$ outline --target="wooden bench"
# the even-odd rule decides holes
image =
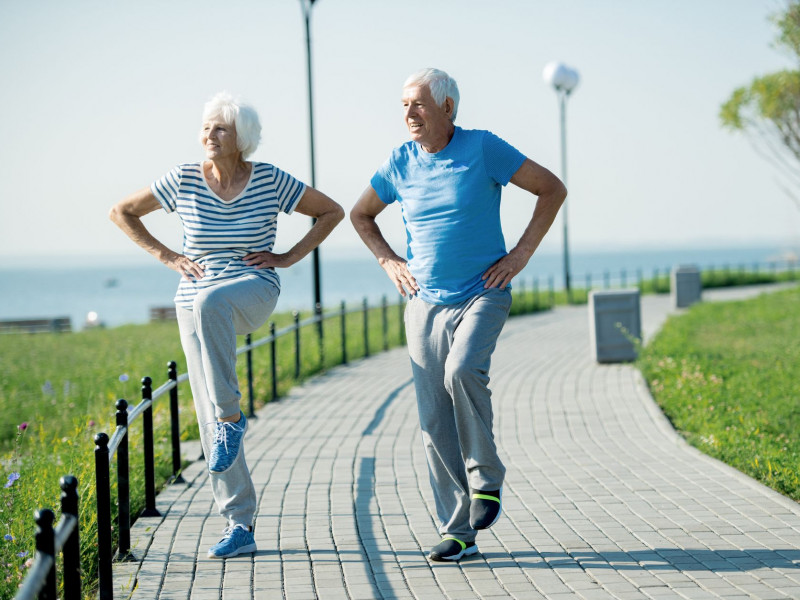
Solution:
[[[150,307],[150,322],[159,321],[177,320],[176,309],[174,305],[173,306],[161,307]]]
[[[13,319],[0,321],[0,334],[23,333],[67,333],[72,332],[71,317],[57,317],[55,318],[23,319]]]

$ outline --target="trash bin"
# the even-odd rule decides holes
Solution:
[[[590,338],[593,357],[599,363],[623,362],[635,360],[638,352],[638,344],[641,339],[641,323],[640,294],[637,288],[616,290],[599,290],[590,292],[589,297]]]
[[[676,308],[685,308],[701,300],[702,290],[701,272],[698,267],[691,265],[680,265],[673,268],[671,274],[671,284],[670,289],[673,303]]]

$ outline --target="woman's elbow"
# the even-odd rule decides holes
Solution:
[[[345,217],[345,212],[342,206],[332,201],[332,206],[325,212],[325,216],[330,222],[334,227],[340,223]]]
[[[565,184],[558,178],[557,185],[556,196],[561,204],[566,198],[568,194],[568,191]]]

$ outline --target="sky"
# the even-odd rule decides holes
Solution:
[[[768,18],[784,5],[778,0],[316,0],[311,18],[317,187],[349,211],[391,149],[408,140],[400,103],[401,84],[410,73],[433,65],[456,78],[461,94],[457,125],[491,130],[534,160],[562,176],[559,111],[556,93],[541,78],[546,63],[560,61],[579,71],[580,82],[567,103],[567,168],[569,241],[572,248],[595,251],[767,244],[796,249],[800,246],[800,210],[781,187],[776,169],[755,152],[747,137],[721,128],[718,109],[734,90],[759,75],[795,65],[790,56],[774,47],[775,28]],[[257,108],[263,125],[262,143],[251,159],[270,162],[310,184],[309,136],[305,28],[300,0],[180,0],[7,2],[0,2],[0,110],[4,143],[0,144],[0,265],[31,259],[55,264],[83,257],[99,262],[152,260],[107,219],[110,206],[182,163],[204,159],[198,138],[203,104],[218,91],[227,90]],[[535,198],[509,184],[504,193],[501,213],[508,246],[513,246],[532,215]],[[346,219],[323,245],[323,256],[369,256]],[[181,232],[178,217],[160,212],[145,217],[145,225],[162,241],[180,250]],[[276,251],[286,250],[309,228],[309,219],[298,214],[280,217]],[[391,205],[378,220],[397,253],[405,253],[400,208]],[[561,248],[563,223],[559,217],[542,245],[542,252]]]

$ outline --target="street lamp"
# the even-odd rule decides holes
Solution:
[[[316,187],[315,174],[314,124],[313,113],[313,95],[312,80],[310,23],[311,10],[316,0],[300,0],[305,22],[307,61],[308,101],[309,125],[310,147],[310,179],[311,187]],[[314,296],[314,308],[315,312],[321,311],[321,294],[319,248],[317,246],[312,252],[312,261]],[[312,225],[316,220],[312,217]]]
[[[579,81],[579,76],[577,71],[559,62],[549,62],[543,70],[544,81],[553,87],[558,95],[560,109],[561,131],[561,175],[563,183],[567,185],[566,136],[566,101],[572,91],[577,85]],[[562,210],[563,228],[563,255],[565,288],[568,302],[571,302],[571,292],[569,258],[567,204],[565,199]]]

